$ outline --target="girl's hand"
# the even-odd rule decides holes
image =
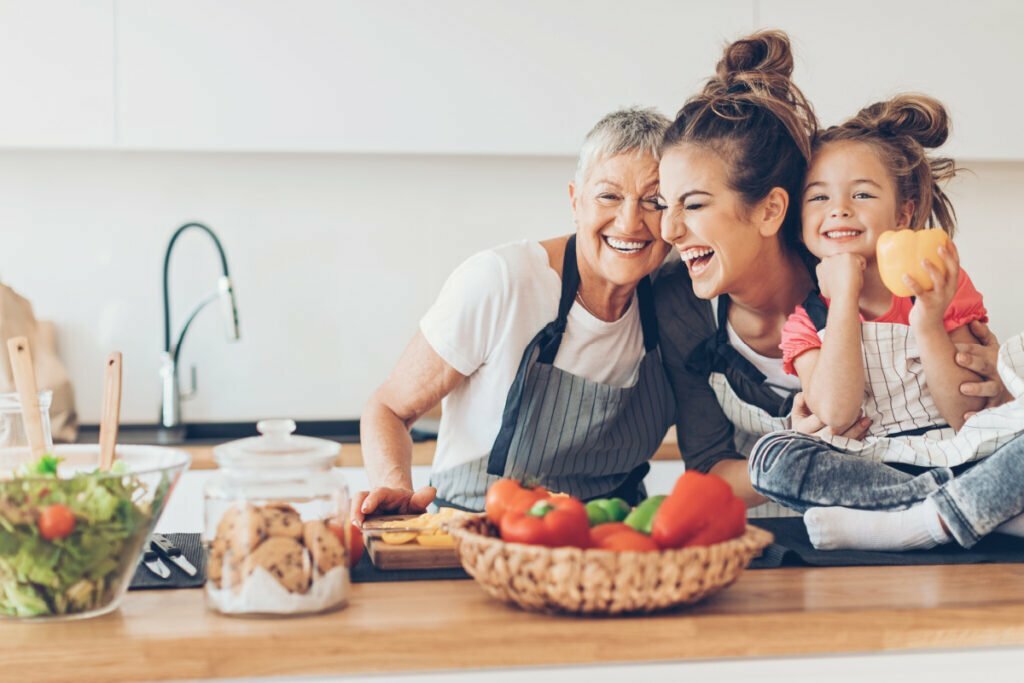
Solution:
[[[804,394],[801,392],[795,395],[791,415],[791,429],[806,434],[815,434],[825,428],[824,422],[812,413],[804,398]],[[865,437],[872,422],[869,418],[862,415],[855,423],[839,436],[855,440],[861,440]]]
[[[1011,397],[998,375],[997,364],[999,345],[998,340],[986,324],[980,321],[972,321],[969,328],[974,337],[978,339],[979,344],[955,344],[957,351],[955,358],[957,364],[982,376],[986,380],[979,382],[966,382],[960,385],[960,390],[963,395],[973,397],[984,397],[986,401],[985,408],[995,407],[1009,401]],[[964,415],[965,421],[974,413],[969,413]]]
[[[823,296],[829,299],[858,298],[863,287],[863,274],[866,267],[866,261],[864,257],[850,252],[824,257],[816,268],[816,272],[820,290]]]
[[[946,312],[957,290],[959,271],[959,261],[958,252],[953,242],[948,242],[946,246],[939,247],[938,253],[944,264],[946,271],[944,275],[933,263],[926,259],[922,261],[922,265],[931,278],[933,287],[926,292],[909,274],[904,274],[903,281],[917,299],[910,313],[910,322],[912,327],[927,326],[941,326]]]

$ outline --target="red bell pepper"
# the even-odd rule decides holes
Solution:
[[[566,496],[559,496],[539,501],[527,510],[508,510],[502,518],[500,526],[501,536],[506,542],[540,545],[551,547],[571,546],[584,548],[590,545],[590,528],[586,509],[583,503],[577,499]]]
[[[699,532],[685,543],[684,547],[707,546],[733,539],[743,535],[746,528],[746,506],[742,499],[734,497],[727,507],[714,518]]]
[[[736,528],[737,507],[733,501],[737,500],[728,484],[718,476],[688,470],[677,481],[670,495],[664,501],[653,519],[651,535],[661,548],[681,548],[695,540],[700,540],[707,544],[706,538],[716,538]],[[719,530],[717,519],[726,517]],[[712,525],[717,531],[711,532]]]
[[[536,501],[547,498],[551,493],[542,487],[525,486],[517,480],[509,479],[499,479],[488,488],[485,500],[485,511],[489,520],[495,525],[500,527],[502,518],[508,510],[525,510],[532,506]]]

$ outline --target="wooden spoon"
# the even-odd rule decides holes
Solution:
[[[24,426],[32,459],[37,460],[46,452],[47,448],[44,434],[36,380],[30,347],[26,337],[15,337],[8,340],[8,349],[16,388],[20,398]]]
[[[99,435],[100,455],[100,470],[105,471],[109,470],[114,462],[116,445],[118,433],[122,383],[122,353],[113,351],[107,358],[105,368],[103,401]]]

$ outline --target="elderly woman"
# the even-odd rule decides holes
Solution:
[[[584,498],[615,495],[634,503],[645,496],[643,480],[649,461],[674,418],[674,401],[661,362],[649,275],[664,261],[669,246],[659,238],[657,150],[669,120],[652,111],[632,109],[606,115],[586,136],[569,194],[576,230],[574,235],[504,245],[472,256],[453,272],[393,371],[370,400],[360,423],[363,452],[372,490],[356,496],[353,513],[357,519],[372,512],[422,511],[429,503],[481,511],[489,484],[502,476],[533,481]],[[442,399],[443,412],[429,487],[412,491],[410,424]]]

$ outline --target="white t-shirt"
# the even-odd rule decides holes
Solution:
[[[527,345],[545,325],[557,317],[562,281],[549,264],[547,252],[537,241],[521,241],[478,253],[464,262],[450,275],[436,301],[420,321],[420,329],[429,344],[442,359],[467,378],[444,399],[433,469],[447,469],[488,455],[500,429],[506,398]],[[555,367],[598,383],[622,387],[635,385],[644,351],[642,330],[636,296],[621,319],[607,323],[591,315],[576,301],[570,310],[565,333],[554,362]]]
[[[784,370],[782,357],[774,358],[759,353],[742,340],[728,321],[726,325],[728,337],[730,344],[739,354],[745,358],[766,377],[766,382],[774,392],[785,398],[793,391],[798,391],[802,388],[798,377],[787,374]],[[712,307],[717,320],[718,302],[717,296],[712,302]]]

